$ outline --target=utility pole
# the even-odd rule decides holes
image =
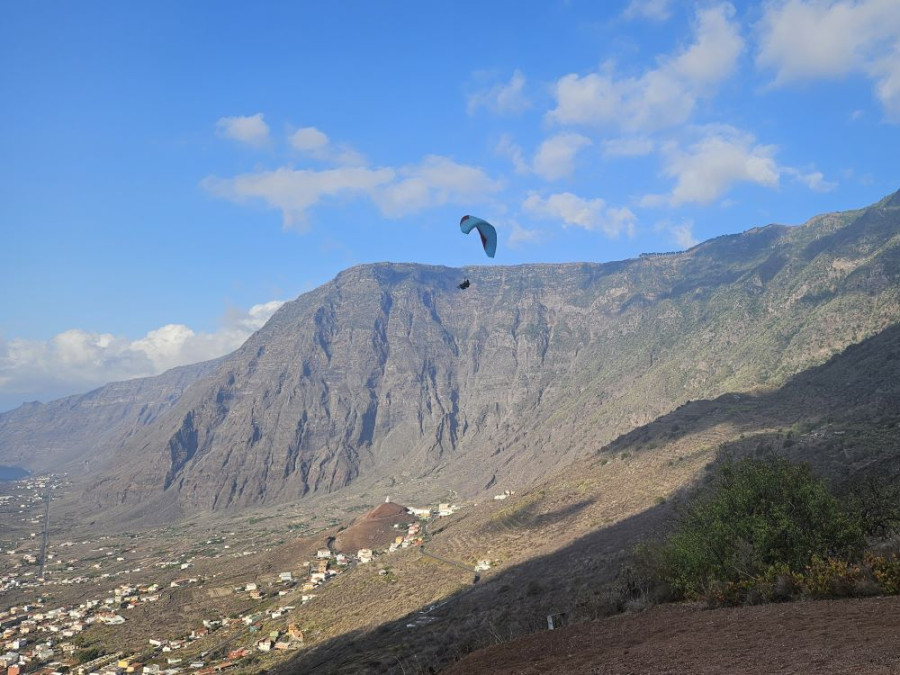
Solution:
[[[39,578],[44,580],[44,575],[46,560],[48,542],[49,520],[49,512],[51,497],[51,487],[48,485],[45,497],[45,508],[44,521],[41,550],[40,555],[40,569]]]

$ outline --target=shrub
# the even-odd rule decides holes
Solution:
[[[774,597],[775,569],[782,575],[805,570],[816,558],[850,559],[862,552],[865,542],[860,521],[844,509],[821,481],[814,477],[807,465],[792,463],[780,456],[766,459],[725,460],[712,477],[711,489],[695,496],[682,511],[680,525],[663,545],[664,577],[682,597],[697,598],[712,595],[725,604],[746,600],[751,588],[758,595]]]
[[[900,594],[900,560],[896,553],[886,556],[880,556],[869,553],[865,559],[865,563],[869,566],[872,571],[872,575],[883,592],[887,594]]]
[[[856,595],[855,590],[864,582],[866,575],[861,565],[853,565],[844,560],[832,558],[822,559],[814,555],[804,575],[804,584],[810,595],[821,597],[848,597]]]
[[[90,648],[81,650],[76,653],[76,660],[81,664],[89,662],[99,657],[102,652],[98,647],[92,647]]]

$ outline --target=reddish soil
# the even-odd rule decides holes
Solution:
[[[658,607],[642,613],[630,614],[545,632],[475,652],[445,671],[445,675],[575,673],[587,675],[707,675],[729,673],[746,675],[795,674],[900,674],[900,596],[864,599],[802,602],[710,610],[694,605],[671,605]]]
[[[406,534],[406,525],[415,521],[415,517],[408,514],[406,507],[390,502],[386,502],[377,506],[338,535],[334,544],[335,550],[354,555],[360,548],[383,549],[387,548],[396,536]],[[402,524],[402,529],[395,529],[393,524]]]

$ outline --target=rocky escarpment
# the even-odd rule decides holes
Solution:
[[[459,270],[406,264],[377,264],[351,268],[329,283],[285,305],[211,376],[188,389],[174,407],[128,440],[111,471],[98,480],[87,494],[98,508],[120,505],[143,515],[191,512],[290,501],[343,489],[396,494],[406,499],[437,490],[476,494],[483,489],[510,487],[541,477],[688,400],[775,385],[900,319],[900,210],[895,196],[862,211],[821,216],[800,227],[770,226],[705,242],[686,252],[606,264],[499,266]],[[468,291],[455,288],[461,275],[472,280]]]

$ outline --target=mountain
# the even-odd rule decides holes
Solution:
[[[406,504],[451,494],[465,496],[520,486],[558,470],[689,401],[781,385],[790,377],[900,320],[900,192],[864,210],[821,215],[798,227],[771,225],[705,242],[687,251],[604,264],[525,265],[453,269],[421,265],[384,263],[351,268],[321,287],[283,306],[260,331],[146,423],[118,436],[114,456],[83,493],[80,503],[96,512],[154,522],[196,513],[309,499],[339,491],[374,502],[390,493]],[[458,290],[459,278],[471,279],[470,289]]]
[[[895,195],[866,210],[820,216],[800,227],[770,226],[705,242],[685,252],[606,264],[533,265],[455,270],[417,265],[381,264],[356,267],[284,307],[238,351],[224,360],[216,374],[189,388],[171,410],[137,432],[118,453],[116,466],[90,489],[99,505],[147,503],[154,513],[208,510],[285,501],[356,485],[355,490],[417,495],[435,489],[471,494],[490,487],[521,485],[556,469],[689,400],[773,385],[900,319],[898,300],[900,197]],[[473,282],[466,292],[455,288],[460,275]]]
[[[175,368],[158,376],[113,383],[84,394],[66,397],[45,404],[37,402],[27,403],[14,410],[0,414],[0,464],[26,467],[34,473],[61,472],[85,473],[100,469],[136,430],[151,423],[175,404],[185,389],[215,370],[218,360]]]

